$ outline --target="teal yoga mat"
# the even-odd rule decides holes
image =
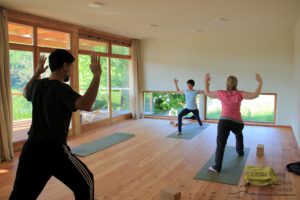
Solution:
[[[223,161],[222,171],[220,173],[216,173],[208,171],[209,167],[215,164],[214,159],[215,161],[215,155],[214,153],[208,161],[197,174],[194,178],[198,180],[203,180],[213,182],[221,183],[225,184],[236,185],[239,183],[241,175],[242,175],[250,150],[249,148],[244,148],[244,155],[243,157],[239,157],[236,152],[236,148],[234,147],[230,146],[226,147],[224,156]]]
[[[170,138],[183,139],[189,140],[190,139],[191,139],[200,133],[204,130],[210,125],[208,124],[203,124],[202,128],[198,123],[191,123],[193,124],[189,124],[183,127],[182,128],[182,135],[177,136],[177,131],[176,131],[166,137]]]
[[[133,134],[123,133],[115,133],[113,134],[100,139],[84,144],[81,145],[72,149],[72,153],[79,156],[84,157],[92,154],[107,148],[126,140],[130,139],[131,138],[135,136]]]

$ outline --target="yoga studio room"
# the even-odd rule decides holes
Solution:
[[[0,200],[300,200],[300,0],[63,0],[40,1],[34,0],[0,0]]]

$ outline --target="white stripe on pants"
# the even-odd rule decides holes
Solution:
[[[73,164],[78,170],[85,180],[90,189],[90,200],[93,200],[94,187],[94,183],[92,179],[89,174],[89,173],[85,168],[75,156],[71,154],[71,152],[68,148],[67,146],[64,146],[65,151],[68,155],[68,157]]]

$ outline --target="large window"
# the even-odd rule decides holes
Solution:
[[[13,50],[9,50],[10,60],[10,72],[11,84],[12,100],[13,122],[13,140],[16,141],[23,140],[27,137],[26,133],[31,123],[32,107],[31,103],[26,100],[23,96],[23,89],[28,81],[33,75],[33,52],[29,51]]]
[[[144,92],[144,111],[145,115],[162,116],[178,116],[178,113],[184,108],[185,104],[185,98],[183,94],[172,92],[162,92],[156,91],[158,92]],[[200,95],[198,95],[196,99],[197,104],[199,107],[199,100]],[[187,115],[191,117],[191,114]]]
[[[31,102],[28,102],[23,96],[23,89],[33,75],[35,68],[35,63],[37,63],[38,59],[35,55],[44,55],[48,57],[52,51],[56,48],[70,49],[70,33],[61,32],[28,25],[9,22],[8,25],[9,40],[10,46],[10,70],[13,112],[13,137],[14,141],[27,139],[27,132],[31,124],[32,110]],[[50,68],[45,73],[41,75],[41,79],[50,75]],[[38,41],[34,41],[36,37]],[[48,65],[48,61],[47,59],[46,65]]]
[[[130,109],[129,100],[130,100],[129,93],[129,70],[131,65],[131,61],[126,59],[112,58],[111,61],[111,81],[112,89],[111,93],[112,99],[113,116],[129,113]]]
[[[102,71],[100,86],[99,88],[97,97],[91,112],[81,111],[80,114],[81,119],[81,123],[87,123],[109,118],[109,114],[108,105],[109,104],[108,97],[108,83],[107,76],[108,62],[108,58],[106,57],[101,57],[100,60]],[[79,74],[80,94],[82,95],[85,93],[89,86],[92,80],[93,76],[93,75],[90,69],[90,55],[84,55],[80,54],[79,57]]]
[[[154,116],[178,116],[178,114],[184,107],[185,103],[185,99],[184,95],[173,92],[147,91],[144,94],[144,114]],[[261,94],[259,97],[253,100],[243,100],[241,107],[241,112],[243,120],[247,122],[260,123],[275,123],[276,113],[276,94]],[[208,98],[204,98],[204,110],[206,111],[205,115],[205,119],[210,120],[218,120],[220,116],[221,110],[221,102],[217,99],[213,99],[206,97]],[[198,107],[201,112],[200,99],[200,94],[196,99]]]
[[[242,117],[244,121],[254,122],[265,123],[275,123],[275,118],[276,112],[275,114],[276,104],[276,95],[274,94],[261,94],[259,97],[253,100],[244,100],[242,101],[241,110]],[[219,100],[215,99],[207,98],[206,111],[206,119],[219,119],[219,118],[221,111],[221,104]]]
[[[9,55],[10,53],[10,72],[12,96],[13,108],[13,121],[31,119],[31,111],[32,113],[31,103],[26,100],[23,96],[23,89],[32,76],[33,74],[33,52],[28,51],[10,50]]]
[[[97,97],[91,112],[80,112],[80,118],[81,124],[93,122],[97,122],[103,119],[111,120],[115,117],[120,115],[129,116],[130,110],[130,89],[131,84],[130,79],[131,67],[130,40],[123,39],[118,40],[115,36],[109,39],[106,34],[104,38],[100,35],[95,35],[75,26],[60,26],[57,21],[53,25],[48,21],[46,23],[27,22],[17,16],[10,16],[10,21],[8,25],[10,56],[10,69],[13,110],[13,123],[14,141],[26,139],[28,130],[31,124],[32,107],[30,102],[25,99],[22,94],[25,86],[33,75],[39,56],[43,55],[47,57],[45,65],[49,65],[49,54],[56,49],[63,49],[75,53],[76,63],[78,62],[78,72],[75,65],[74,70],[71,74],[71,79],[76,78],[66,84],[72,83],[72,86],[78,86],[79,92],[82,96],[87,91],[93,76],[90,70],[90,55],[95,51],[101,58],[102,74],[101,81]],[[40,78],[46,78],[50,76],[52,70],[48,69]],[[75,51],[78,43],[79,50]],[[78,41],[73,40],[79,37]]]
[[[79,82],[80,92],[83,96],[89,86],[93,76],[90,70],[90,53],[95,52],[100,56],[100,60],[102,68],[101,82],[96,101],[93,106],[91,112],[80,111],[81,122],[82,124],[98,121],[104,119],[109,119],[113,117],[130,113],[129,83],[130,81],[129,75],[131,67],[131,62],[129,54],[131,48],[124,46],[114,45],[108,42],[84,39],[80,38],[79,41],[79,58],[78,56],[79,64]]]

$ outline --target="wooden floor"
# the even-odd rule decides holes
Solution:
[[[171,186],[182,192],[182,200],[222,200],[226,199],[233,200],[300,200],[300,176],[296,176],[288,172],[285,168],[286,164],[300,160],[300,153],[290,129],[286,128],[257,127],[249,126],[245,127],[244,132],[245,146],[252,148],[246,164],[252,165],[273,167],[282,181],[279,186],[263,188],[253,187],[244,188],[242,177],[239,185],[235,186],[195,180],[193,178],[215,151],[216,125],[212,124],[203,132],[190,140],[182,140],[167,138],[166,136],[176,130],[166,120],[144,119],[142,120],[128,120],[109,127],[105,127],[87,132],[82,135],[70,139],[69,144],[73,147],[116,132],[126,132],[136,134],[134,138],[82,159],[94,174],[95,182],[95,194],[97,199],[106,200],[159,200],[159,190],[165,186]],[[0,164],[0,200],[7,200],[13,184],[18,161],[18,152],[14,161]],[[52,178],[38,199],[74,199],[72,192],[57,180]],[[263,143],[265,147],[265,156],[261,158],[256,157],[256,147],[257,143]],[[229,146],[235,144],[235,137],[231,135],[228,142]]]

